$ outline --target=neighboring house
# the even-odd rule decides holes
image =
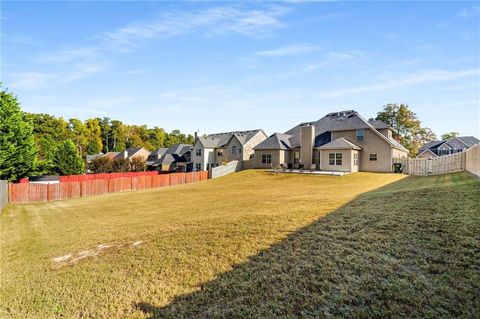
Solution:
[[[118,152],[108,152],[103,156],[106,158],[110,160],[112,160],[120,153]]]
[[[119,152],[114,158],[114,159],[119,158],[127,159],[130,161],[132,158],[137,157],[141,158],[146,161],[150,153],[149,151],[143,148],[128,148],[123,151]]]
[[[301,123],[283,134],[275,133],[255,147],[254,168],[267,168],[279,166],[320,170],[352,172],[361,171],[392,172],[392,157],[408,157],[408,150],[391,137],[393,129],[383,122],[371,119],[367,121],[354,110],[330,113],[317,121]]]
[[[167,149],[165,148],[158,149],[157,151],[151,153],[148,159],[147,164],[150,170],[166,171],[178,171],[185,172],[191,170],[191,153],[192,145],[186,144],[176,144]],[[152,160],[159,155],[161,154],[156,160]]]
[[[151,166],[154,162],[158,160],[167,152],[168,148],[160,148],[156,150],[150,153],[150,154],[148,157],[146,162],[147,166]]]
[[[427,143],[420,148],[417,158],[429,158],[452,154],[456,153],[461,152],[475,145],[480,144],[480,140],[472,136],[462,136],[458,137],[454,137],[450,139],[441,141],[434,141]]]
[[[192,150],[191,157],[193,169],[197,171],[206,170],[221,165],[224,161],[228,162],[234,160],[244,161],[248,160],[253,156],[254,152],[253,148],[267,138],[266,132],[260,129],[254,130],[229,132],[212,134],[196,138]]]
[[[102,157],[105,155],[102,153],[97,153],[99,154],[87,155],[86,156],[86,163],[89,164],[95,159],[98,158]]]

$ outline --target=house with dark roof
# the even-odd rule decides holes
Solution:
[[[480,144],[480,140],[473,136],[457,136],[459,137],[454,137],[447,140],[437,141],[433,141],[425,144],[419,149],[419,153],[417,158],[430,158],[462,152],[471,147],[475,145]]]
[[[150,154],[150,152],[144,148],[142,148],[130,147],[120,152],[119,151],[117,155],[115,155],[114,159],[121,158],[125,159],[130,160],[135,157],[141,158],[142,159],[146,161],[148,157]]]
[[[275,133],[254,147],[254,168],[265,168],[281,166],[296,168],[332,171],[352,172],[359,171],[392,172],[392,157],[408,157],[408,150],[391,137],[393,129],[381,121],[371,119],[367,120],[353,110],[330,113],[316,121],[301,123],[284,133]]]
[[[191,154],[193,169],[198,171],[205,170],[221,165],[225,161],[229,162],[234,160],[245,161],[253,157],[254,152],[253,148],[267,138],[266,133],[260,129],[255,130],[237,131],[211,134],[203,136],[196,137]]]
[[[171,172],[175,171],[179,171],[183,172],[191,170],[191,153],[192,145],[188,144],[176,144],[168,148],[161,148],[151,153],[147,160],[148,170],[167,171]]]

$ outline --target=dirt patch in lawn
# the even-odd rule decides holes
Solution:
[[[100,254],[117,249],[124,248],[133,247],[137,247],[144,243],[143,241],[140,240],[123,243],[113,244],[100,244],[95,247],[91,249],[85,250],[75,253],[68,254],[51,258],[55,268],[59,268],[76,264],[82,260],[90,257],[94,257]]]

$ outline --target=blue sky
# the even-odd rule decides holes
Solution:
[[[330,112],[354,108],[366,117],[373,117],[386,103],[408,103],[425,125],[433,129],[438,135],[450,131],[458,131],[463,135],[480,135],[480,6],[474,2],[289,2],[2,2],[1,19],[1,82],[18,96],[25,111],[48,113],[66,118],[108,117],[129,123],[163,127],[167,130],[178,129],[191,133],[197,130],[202,133],[261,128],[269,133],[285,131],[300,122],[315,120]]]

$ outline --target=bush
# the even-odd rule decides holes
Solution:
[[[131,157],[130,166],[130,170],[133,172],[142,172],[146,170],[146,166],[147,166],[145,161],[143,158],[136,156],[132,158]]]
[[[102,156],[103,157],[98,157],[92,160],[88,167],[90,171],[97,174],[98,173],[111,173],[113,170],[112,162],[109,158]]]
[[[130,170],[129,160],[122,158],[115,158],[112,163],[112,171],[115,172],[129,172]]]

